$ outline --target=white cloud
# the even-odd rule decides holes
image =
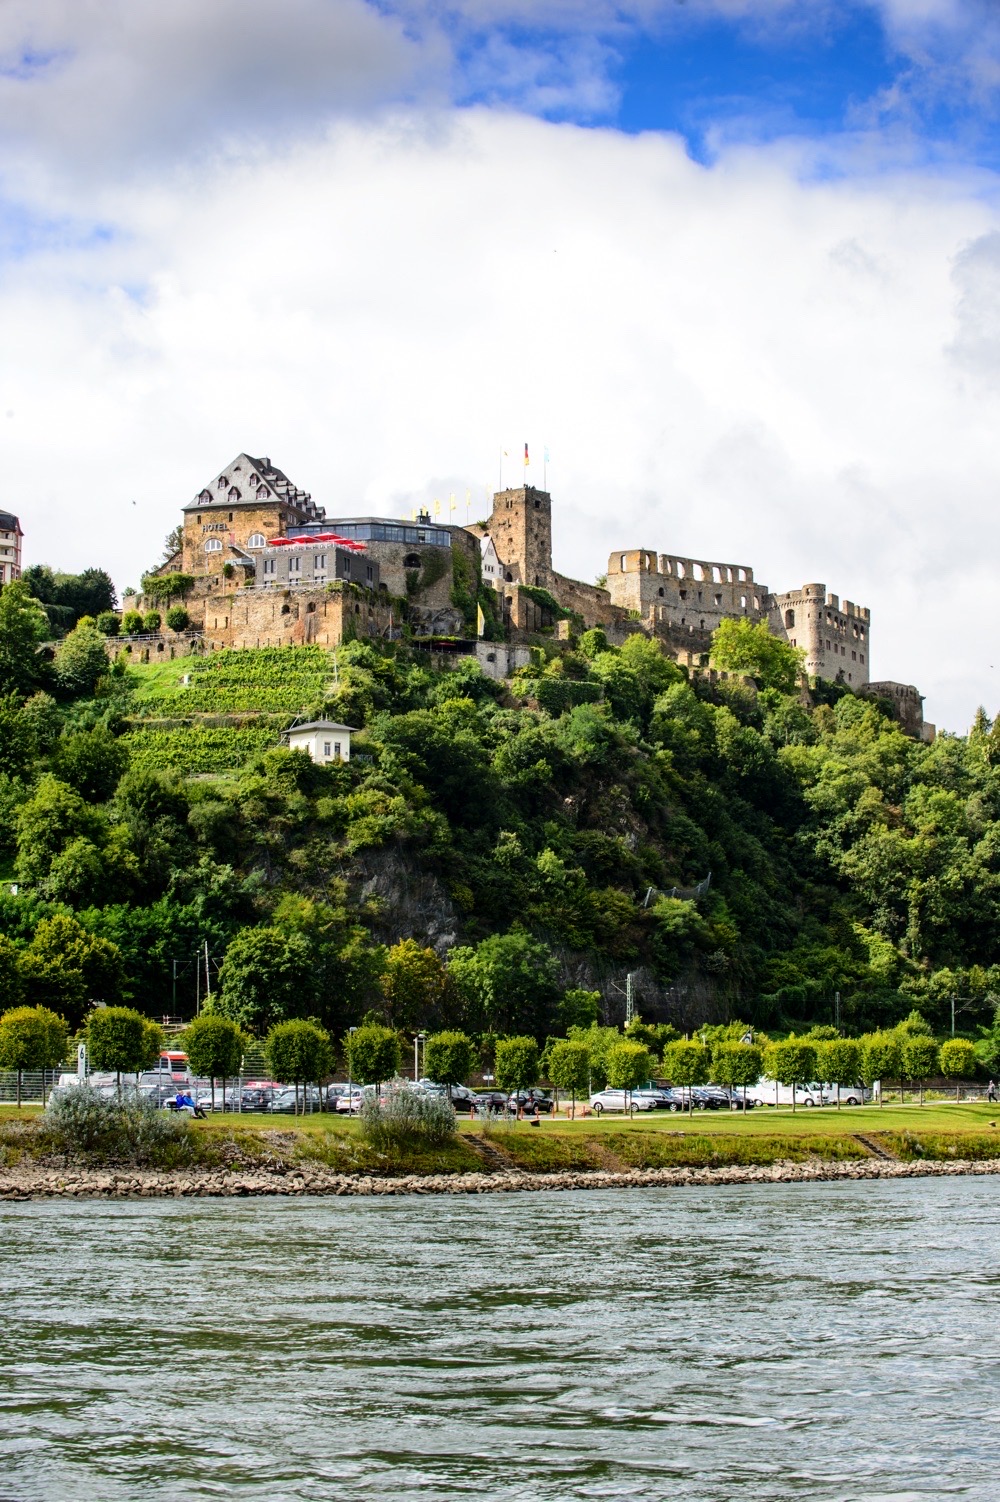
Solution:
[[[791,149],[729,151],[710,169],[691,162],[678,139],[588,131],[484,111],[444,112],[340,125],[324,139],[120,192],[105,187],[99,207],[119,232],[108,243],[59,244],[7,265],[0,283],[0,409],[6,501],[22,514],[28,557],[71,568],[107,562],[123,585],[154,561],[180,507],[240,448],[266,453],[335,515],[374,509],[402,515],[417,500],[472,491],[475,518],[496,480],[500,444],[510,449],[509,478],[528,439],[539,483],[542,444],[550,445],[558,566],[587,579],[604,569],[611,548],[641,545],[751,565],[773,589],[815,580],[873,610],[874,673],[919,683],[931,716],[960,729],[981,699],[1000,709],[1000,662],[990,667],[997,521],[995,440],[1000,347],[989,337],[967,354],[984,296],[995,317],[997,218],[984,177],[950,183],[914,172],[821,181]]]

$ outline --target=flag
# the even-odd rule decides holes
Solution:
[[[483,637],[485,629],[485,616],[480,604],[477,608],[477,634],[479,638]]]
[[[441,503],[439,499],[435,499],[433,504],[434,508],[434,512],[435,516],[440,515],[441,509]]]
[[[455,496],[452,492],[449,496],[449,513],[454,513],[456,506]]]
[[[545,446],[543,453],[544,453],[544,462],[547,464],[550,460],[550,456],[548,446]]]
[[[524,446],[524,466],[525,468],[529,467],[529,447],[527,441]]]

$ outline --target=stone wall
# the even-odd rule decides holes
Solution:
[[[870,610],[845,600],[842,605],[837,595],[828,594],[824,583],[808,583],[798,589],[771,596],[767,604],[771,632],[804,649],[806,673],[834,682],[840,674],[847,685],[856,691],[868,683],[870,675]]]
[[[755,623],[766,616],[767,587],[755,583],[751,567],[659,554],[645,548],[611,553],[608,563],[607,586],[611,600],[622,609],[636,613],[647,629],[661,635],[672,631],[710,633],[726,618],[745,618]]]
[[[861,690],[866,697],[889,700],[893,705],[900,725],[904,732],[916,739],[931,741],[935,739],[936,727],[923,719],[923,697],[915,686],[889,680],[882,680],[867,683]]]
[[[303,588],[299,589],[261,591],[245,589],[219,595],[207,603],[204,636],[208,648],[227,647],[246,648],[312,644],[334,647],[355,637],[374,637],[387,634],[389,629],[389,605],[372,592],[350,589],[339,592]]]

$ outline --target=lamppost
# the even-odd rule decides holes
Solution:
[[[427,1035],[423,1032],[417,1032],[414,1038],[414,1084],[418,1084],[419,1074],[419,1053],[421,1043],[425,1044]]]
[[[353,1114],[352,1062],[351,1057],[351,1038],[357,1030],[357,1026],[350,1026],[348,1030],[347,1060],[348,1064],[348,1115]]]

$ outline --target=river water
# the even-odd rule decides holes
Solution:
[[[295,1499],[616,1499],[851,1499],[1000,1498],[1000,1179],[969,1179],[629,1190],[454,1198],[47,1203],[0,1205],[0,1502],[128,1502],[182,1498]]]

